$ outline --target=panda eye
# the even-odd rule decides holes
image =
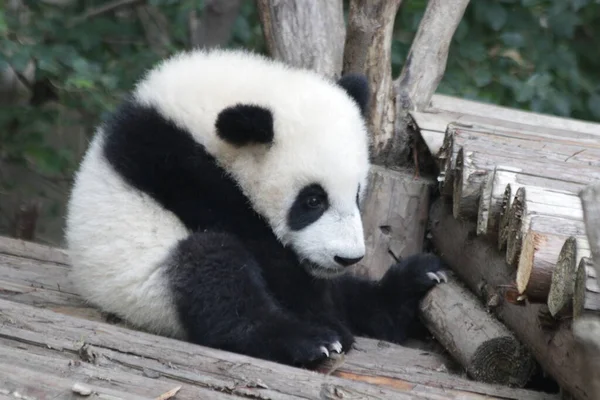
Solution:
[[[306,201],[306,205],[310,208],[315,209],[313,208],[318,208],[323,204],[322,199],[318,196],[313,195],[313,196],[308,197]]]

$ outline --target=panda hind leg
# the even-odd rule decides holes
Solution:
[[[182,324],[188,335],[188,340],[198,344],[290,365],[310,368],[316,366],[334,351],[340,352],[342,340],[334,330],[316,325],[309,325],[281,307],[269,292],[257,262],[240,241],[230,235],[222,233],[198,232],[180,242],[169,263],[168,274],[174,301]]]

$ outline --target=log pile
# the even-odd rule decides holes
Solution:
[[[509,306],[496,308],[496,313],[524,344],[530,348],[543,368],[552,374],[561,386],[577,399],[593,399],[592,392],[586,381],[572,376],[579,361],[567,362],[569,347],[577,347],[572,327],[577,320],[590,315],[600,317],[600,291],[591,259],[593,251],[586,226],[580,193],[591,184],[600,184],[600,125],[585,122],[564,120],[464,101],[463,107],[434,96],[431,108],[423,112],[412,112],[411,116],[439,169],[438,180],[441,197],[434,203],[430,217],[434,245],[460,278],[485,302],[498,293]],[[546,343],[559,338],[562,342],[555,350]],[[555,361],[547,356],[553,354],[562,361]]]

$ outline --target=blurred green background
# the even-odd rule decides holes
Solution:
[[[0,178],[0,233],[9,233],[14,229],[19,208],[34,207],[47,222],[39,224],[37,235],[40,242],[60,243],[64,204],[74,169],[96,124],[119,100],[141,74],[157,60],[177,50],[191,47],[190,23],[203,19],[206,8],[203,0],[123,0],[110,12],[103,12],[103,7],[115,1],[35,0],[5,0],[0,11]],[[446,74],[437,92],[538,112],[600,122],[600,0],[472,0],[452,41]],[[266,52],[254,0],[245,0],[235,9],[232,26],[220,40],[230,47],[243,47]],[[392,71],[396,77],[405,59],[426,5],[426,0],[404,0],[396,20],[393,44]]]

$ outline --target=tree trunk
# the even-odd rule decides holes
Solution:
[[[323,75],[333,78],[338,78],[342,69],[343,51],[345,32],[343,13],[343,5],[341,0],[315,0],[311,1],[299,0],[278,1],[274,0],[257,0],[262,28],[269,52],[271,56],[294,66],[313,70]]]
[[[370,108],[367,119],[369,129],[372,134],[373,160],[376,164],[383,164],[382,154],[395,139],[394,134],[394,94],[392,85],[391,66],[391,42],[395,18],[402,0],[349,0],[348,27],[344,52],[343,73],[361,73],[367,76],[370,86]]]

